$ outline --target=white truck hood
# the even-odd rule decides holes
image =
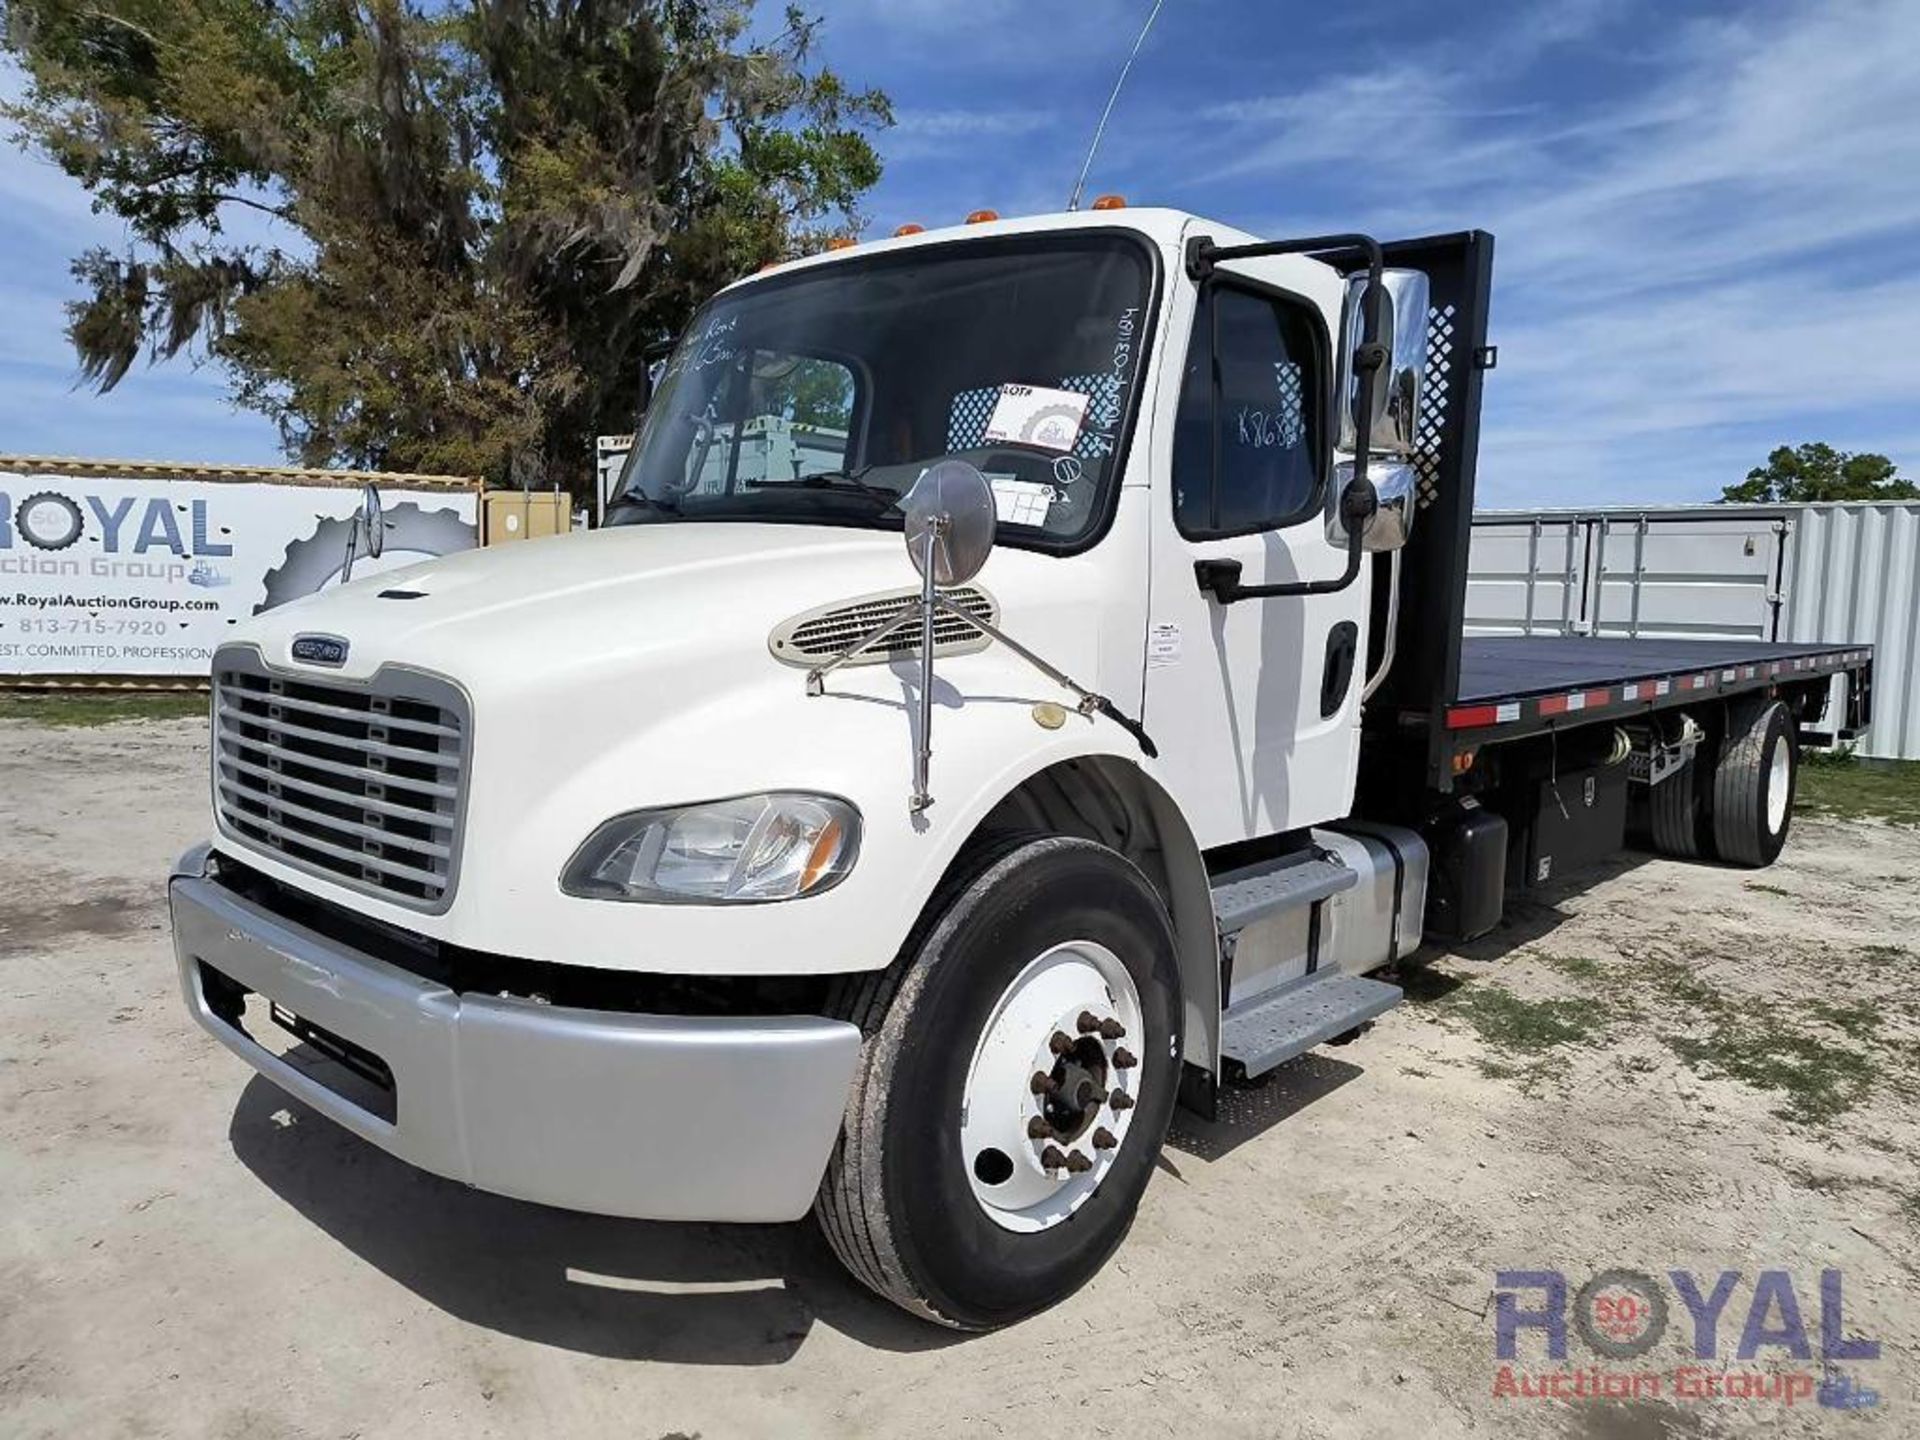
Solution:
[[[946,860],[1013,775],[1068,754],[1139,750],[1117,725],[1076,716],[1063,730],[1038,727],[1028,713],[1037,702],[1073,699],[1002,646],[941,659],[936,673],[935,811],[912,824],[906,806],[914,743],[918,664],[905,658],[837,671],[822,698],[807,697],[802,670],[769,652],[772,628],[803,611],[919,585],[898,532],[819,526],[689,522],[626,526],[463,553],[380,574],[273,610],[236,627],[232,643],[256,647],[269,667],[319,682],[368,680],[385,664],[431,673],[459,685],[472,705],[461,862],[449,908],[428,915],[296,866],[230,832],[223,837],[277,877],[392,923],[477,949],[599,966],[719,972],[860,969],[882,964]],[[867,846],[851,878],[823,897],[770,906],[630,905],[562,896],[557,880],[569,856],[600,822],[625,811],[774,789],[804,789],[844,796],[866,816]],[[1146,595],[1112,593],[1113,565],[1001,547],[973,583],[991,595],[1010,634],[1129,710],[1139,704]],[[292,658],[295,638],[316,633],[348,642],[343,665],[318,667]],[[1104,546],[1138,543],[1138,506],[1125,506]],[[898,926],[853,926],[849,916],[899,909]]]

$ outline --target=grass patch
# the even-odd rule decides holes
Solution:
[[[1792,892],[1785,888],[1767,883],[1761,882],[1746,882],[1744,886],[1747,891],[1782,897],[1791,898]]]
[[[1847,753],[1829,755],[1816,752],[1803,754],[1796,794],[1796,810],[1817,816],[1840,819],[1874,818],[1908,826],[1920,826],[1920,761],[1862,761]]]
[[[1493,1079],[1513,1079],[1529,1091],[1537,1081],[1565,1073],[1558,1053],[1567,1047],[1597,1044],[1605,1035],[1614,1011],[1593,998],[1528,1000],[1490,980],[1464,981],[1429,971],[1428,983],[1407,987],[1408,998],[1430,1010],[1437,1019],[1469,1028],[1489,1053],[1473,1062],[1479,1073]]]
[[[1868,1095],[1881,1066],[1877,1042],[1883,1016],[1869,1004],[1810,1001],[1802,1009],[1766,1001],[1740,1002],[1679,963],[1654,961],[1644,972],[1659,996],[1665,1012],[1688,1028],[1661,1032],[1661,1039],[1682,1063],[1703,1078],[1725,1077],[1783,1097],[1775,1116],[1812,1126],[1830,1122],[1857,1106]]]
[[[1595,984],[1608,980],[1608,968],[1604,962],[1588,956],[1563,955],[1541,952],[1538,957],[1545,964],[1575,980]]]
[[[92,727],[132,721],[159,721],[191,718],[205,720],[210,703],[204,693],[77,692],[54,694],[0,693],[0,719],[25,721],[54,728]]]
[[[1876,1066],[1872,1058],[1860,1050],[1834,1045],[1811,1033],[1793,1031],[1765,1022],[1714,1026],[1705,1037],[1669,1036],[1666,1042],[1687,1067],[1706,1078],[1721,1075],[1783,1096],[1783,1104],[1773,1112],[1780,1118],[1812,1125],[1830,1122],[1855,1107],[1867,1095]]]

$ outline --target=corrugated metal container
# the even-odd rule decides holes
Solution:
[[[1859,753],[1882,758],[1920,759],[1920,501],[1782,506],[1724,505],[1481,512],[1475,516],[1466,606],[1467,633],[1554,633],[1714,638],[1744,637],[1792,642],[1867,642],[1875,646],[1873,723]]]
[[[1874,645],[1872,724],[1859,753],[1886,758],[1920,759],[1920,502],[1877,502],[1794,507],[1781,636],[1782,640],[1868,642]]]

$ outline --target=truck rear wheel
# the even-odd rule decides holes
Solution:
[[[1677,770],[1649,788],[1647,796],[1647,827],[1653,848],[1660,854],[1679,859],[1697,859],[1703,851],[1700,842],[1701,820],[1699,797],[1699,782],[1704,756],[1697,748],[1695,754]]]
[[[1726,732],[1714,766],[1712,805],[1712,834],[1715,857],[1725,863],[1754,868],[1770,865],[1783,848],[1790,826],[1797,775],[1797,750],[1794,719],[1786,704],[1758,697],[1731,707]]]
[[[843,1010],[867,1035],[841,1138],[822,1183],[815,1211],[831,1247],[851,1272],[874,1291],[918,1315],[955,1328],[984,1330],[1010,1323],[1065,1298],[1094,1274],[1125,1237],[1158,1155],[1174,1105],[1180,1067],[1178,977],[1172,928],[1163,902],[1139,870],[1106,846],[1071,837],[1022,837],[977,849],[937,893],[893,968],[849,981]]]

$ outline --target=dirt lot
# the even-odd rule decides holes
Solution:
[[[168,862],[207,829],[201,725],[190,720],[56,730],[12,718],[0,724],[0,1434],[260,1436],[990,1434],[1293,1436],[1915,1433],[1920,1282],[1920,829],[1804,816],[1786,858],[1764,876],[1636,858],[1518,912],[1499,935],[1407,978],[1414,997],[1357,1044],[1310,1057],[1234,1098],[1218,1124],[1181,1123],[1130,1240],[1096,1284],[1052,1313],[994,1337],[954,1338],[898,1314],[845,1281],[812,1228],[673,1227],[587,1218],[493,1198],[411,1171],[285,1099],[190,1025],[176,991],[160,890]],[[1491,1292],[1500,1269],[1563,1270],[1573,1285],[1609,1267],[1743,1273],[1720,1329],[1728,1356],[1761,1270],[1789,1271],[1817,1358],[1700,1361],[1707,1372],[1818,1368],[1821,1269],[1843,1271],[1846,1330],[1881,1342],[1882,1357],[1845,1366],[1880,1402],[1851,1414],[1747,1399],[1548,1402],[1498,1396]],[[1676,1303],[1670,1332],[1638,1370],[1686,1365],[1691,1325]],[[1554,1369],[1529,1331],[1520,1369]],[[1594,1363],[1576,1338],[1568,1366]]]

